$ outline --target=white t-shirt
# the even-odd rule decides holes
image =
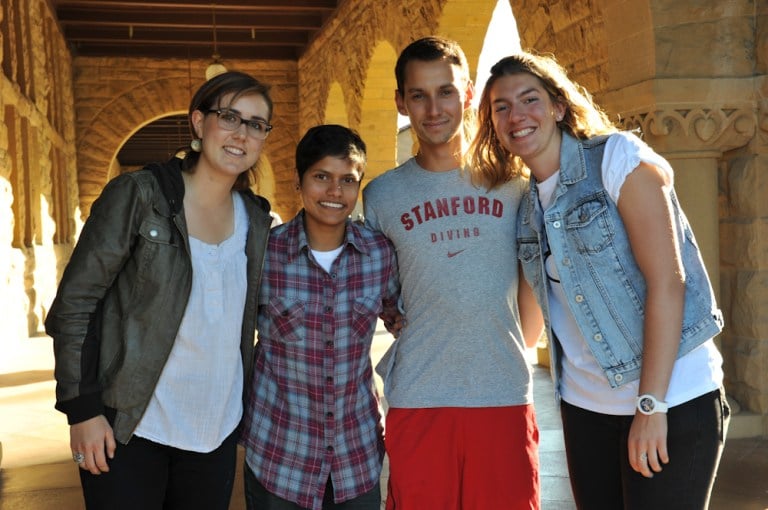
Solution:
[[[562,288],[556,267],[550,255],[545,262],[549,291],[549,305],[551,325],[561,344],[563,351],[560,391],[563,399],[570,404],[595,412],[614,415],[634,415],[640,380],[635,380],[617,388],[612,388],[580,332]],[[722,358],[711,338],[675,362],[666,396],[662,398],[671,406],[679,405],[720,387],[723,379]],[[601,168],[604,186],[614,203],[618,202],[621,188],[628,174],[638,166],[641,161],[657,166],[673,178],[673,172],[669,163],[638,138],[630,133],[622,132],[610,136],[606,144]],[[544,210],[552,205],[553,195],[559,180],[559,171],[537,185],[539,200]]]
[[[245,249],[248,227],[247,213],[239,193],[233,193],[235,224],[233,235],[217,246],[189,237],[193,272],[192,287],[176,339],[146,411],[134,434],[155,442],[185,450],[206,453],[215,450],[237,426],[242,416],[243,370],[240,349],[242,321],[247,288],[247,260]]]
[[[341,252],[345,245],[342,245],[330,251],[321,251],[312,249],[311,252],[316,261],[326,272],[330,272],[330,268],[335,260]]]

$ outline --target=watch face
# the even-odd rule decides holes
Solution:
[[[653,412],[655,407],[653,400],[647,397],[640,399],[639,405],[642,411],[646,412],[647,413]]]

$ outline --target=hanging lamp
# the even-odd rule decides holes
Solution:
[[[212,4],[213,37],[213,46],[212,63],[207,66],[205,73],[206,81],[220,74],[227,72],[226,68],[220,61],[221,58],[217,49],[217,31],[215,9],[215,4]]]

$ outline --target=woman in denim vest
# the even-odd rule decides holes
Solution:
[[[551,346],[551,365],[560,402],[570,479],[577,506],[587,509],[694,509],[707,508],[724,442],[729,413],[722,386],[722,359],[712,339],[722,328],[722,320],[696,241],[673,189],[673,172],[668,162],[631,133],[619,132],[583,88],[571,81],[553,58],[524,53],[502,59],[492,69],[479,106],[480,128],[471,152],[472,166],[485,175],[511,174],[530,178],[530,191],[521,204],[518,219],[519,259],[545,314]]]

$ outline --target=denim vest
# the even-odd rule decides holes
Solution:
[[[561,350],[551,330],[548,307],[547,284],[543,254],[550,250],[571,310],[581,333],[613,388],[639,378],[643,345],[644,310],[647,290],[644,278],[633,256],[629,240],[617,207],[603,186],[601,164],[607,136],[580,141],[563,132],[560,175],[552,206],[544,213],[539,202],[534,178],[520,206],[518,218],[518,254],[525,276],[532,286],[544,313],[550,341],[550,360],[553,379],[557,388]],[[685,275],[686,287],[681,341],[677,357],[684,355],[721,331],[723,322],[693,233],[673,191],[670,195]]]

